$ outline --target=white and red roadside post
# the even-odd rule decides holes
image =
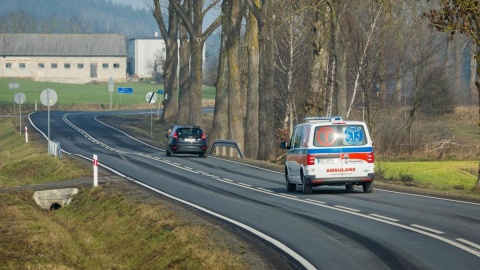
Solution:
[[[28,144],[28,129],[26,125],[25,128],[25,140]]]
[[[94,183],[94,187],[98,186],[98,160],[97,155],[94,154],[93,157],[93,169],[94,177],[93,179]]]

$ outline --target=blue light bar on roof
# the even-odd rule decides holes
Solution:
[[[314,117],[306,117],[304,118],[306,122],[321,121],[329,121],[333,122],[334,121],[342,121],[343,117],[341,116],[316,116]]]

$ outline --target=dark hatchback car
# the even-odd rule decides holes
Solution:
[[[202,129],[198,126],[176,125],[171,128],[171,130],[164,136],[167,138],[166,151],[166,156],[174,156],[177,154],[197,154],[201,157],[206,157],[207,145],[206,136]]]

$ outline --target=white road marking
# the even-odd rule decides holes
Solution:
[[[444,232],[430,228],[415,224],[411,224],[410,226],[424,230],[438,234],[444,234]]]
[[[394,222],[399,222],[399,220],[387,217],[380,215],[374,214],[370,214],[370,216],[371,216],[387,220]]]
[[[326,204],[326,202],[316,200],[310,199],[305,199],[305,201],[314,202],[312,203]]]
[[[355,209],[351,208],[338,205],[334,205],[335,207],[350,211],[356,212],[360,212],[360,210]]]
[[[480,245],[477,244],[467,240],[460,238],[456,238],[456,240],[463,243],[473,247],[480,250]]]

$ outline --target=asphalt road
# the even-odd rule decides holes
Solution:
[[[89,159],[96,153],[100,165],[147,188],[173,198],[241,228],[268,242],[297,261],[300,266],[310,269],[480,269],[480,208],[479,204],[377,190],[370,194],[363,193],[360,188],[350,192],[341,187],[315,187],[311,196],[302,194],[299,187],[295,193],[287,193],[283,174],[213,157],[203,158],[191,155],[166,157],[164,151],[142,142],[140,138],[133,138],[122,132],[96,120],[96,113],[81,113],[52,111],[50,115],[50,140],[60,141],[63,151]],[[47,135],[47,112],[36,112],[29,116],[31,124]]]

